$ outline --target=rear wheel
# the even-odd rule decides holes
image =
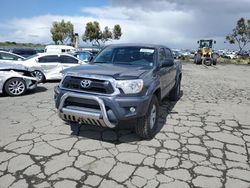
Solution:
[[[45,77],[43,73],[41,71],[37,70],[33,71],[33,76],[35,76],[38,80],[38,82],[44,82],[45,81]]]
[[[5,83],[5,91],[8,95],[13,96],[18,96],[23,95],[26,91],[26,84],[24,80],[20,78],[13,78],[9,80]]]
[[[137,135],[143,138],[148,139],[153,138],[156,133],[158,124],[158,123],[159,105],[157,97],[154,94],[152,98],[146,114],[144,117],[138,119],[137,125],[135,127],[135,131]]]
[[[201,56],[199,53],[197,53],[194,58],[194,63],[197,64],[201,64],[202,61]]]
[[[214,54],[212,55],[213,65],[216,65],[217,63],[218,55],[216,54]]]

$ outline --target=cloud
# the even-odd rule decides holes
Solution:
[[[126,7],[114,7],[116,8],[108,7],[103,8],[93,8],[83,9],[84,13],[87,13],[91,15],[101,21],[102,25],[107,25],[111,27],[116,23],[120,23],[123,31],[123,35],[120,42],[132,42],[151,43],[155,43],[174,44],[181,45],[185,41],[189,41],[186,39],[188,37],[186,33],[182,32],[188,25],[194,23],[195,18],[191,12],[187,12],[174,10],[162,11],[151,11],[149,12],[144,10],[139,7],[130,8]]]
[[[16,18],[9,21],[8,22],[0,23],[0,29],[3,28],[8,29],[9,32],[4,34],[6,35],[1,37],[3,38],[1,39],[0,37],[0,40],[7,40],[11,41],[24,42],[34,42],[48,43],[52,42],[51,39],[50,28],[52,24],[52,22],[56,21],[60,21],[63,19],[69,21],[70,21],[74,24],[75,28],[75,30],[80,30],[80,26],[82,26],[82,31],[84,27],[84,20],[90,19],[92,18],[78,17],[67,16],[51,15],[42,15],[44,16],[40,16],[28,18],[22,18],[20,19]]]
[[[84,16],[48,15],[43,15],[30,18],[16,18],[0,24],[0,29],[4,29],[10,31],[0,36],[1,41],[6,40],[13,41],[51,43],[50,28],[53,21],[59,21],[63,19],[67,21],[71,21],[74,25],[75,31],[82,35],[86,22],[97,20],[103,29],[107,25],[110,29],[116,24],[121,24],[123,34],[120,41],[113,41],[114,43],[121,42],[159,43],[167,45],[171,47],[180,48],[193,48],[197,46],[196,41],[201,38],[212,38],[217,40],[217,48],[228,47],[224,42],[226,35],[231,32],[237,20],[241,17],[250,18],[250,13],[247,8],[250,7],[250,1],[246,0],[231,1],[225,0],[218,1],[214,0],[205,0],[201,1],[189,0],[185,1],[163,0],[118,0],[110,0],[109,5],[102,7],[85,7],[81,9]]]
[[[250,1],[248,0],[239,0],[235,1],[227,0],[204,0],[200,1],[194,0],[187,0],[183,1],[179,0],[146,0],[148,1],[142,0],[118,0],[120,1],[114,0],[109,0],[110,4],[114,7],[139,7],[145,10],[162,11],[175,9],[176,10],[180,10],[184,11],[187,10],[193,10],[195,11],[200,10],[203,12],[213,13],[220,12],[226,12],[229,14],[236,14],[240,13],[244,14],[249,12]]]

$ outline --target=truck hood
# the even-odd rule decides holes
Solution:
[[[87,65],[82,65],[69,68],[62,71],[63,74],[68,73],[72,75],[79,76],[86,74],[97,75],[101,75],[110,76],[117,80],[130,79],[134,79],[138,78],[143,74],[149,71],[152,68],[143,66],[126,65],[116,64],[118,65],[112,64],[89,64]]]

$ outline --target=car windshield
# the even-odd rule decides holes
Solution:
[[[121,64],[138,65],[143,66],[150,66],[152,67],[154,63],[154,58],[155,50],[154,48],[142,47],[115,47],[113,48],[106,48],[101,52],[100,52],[94,60],[94,63],[102,63]]]

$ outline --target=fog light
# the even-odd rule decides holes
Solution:
[[[130,112],[133,113],[134,113],[136,109],[134,107],[130,107]]]

